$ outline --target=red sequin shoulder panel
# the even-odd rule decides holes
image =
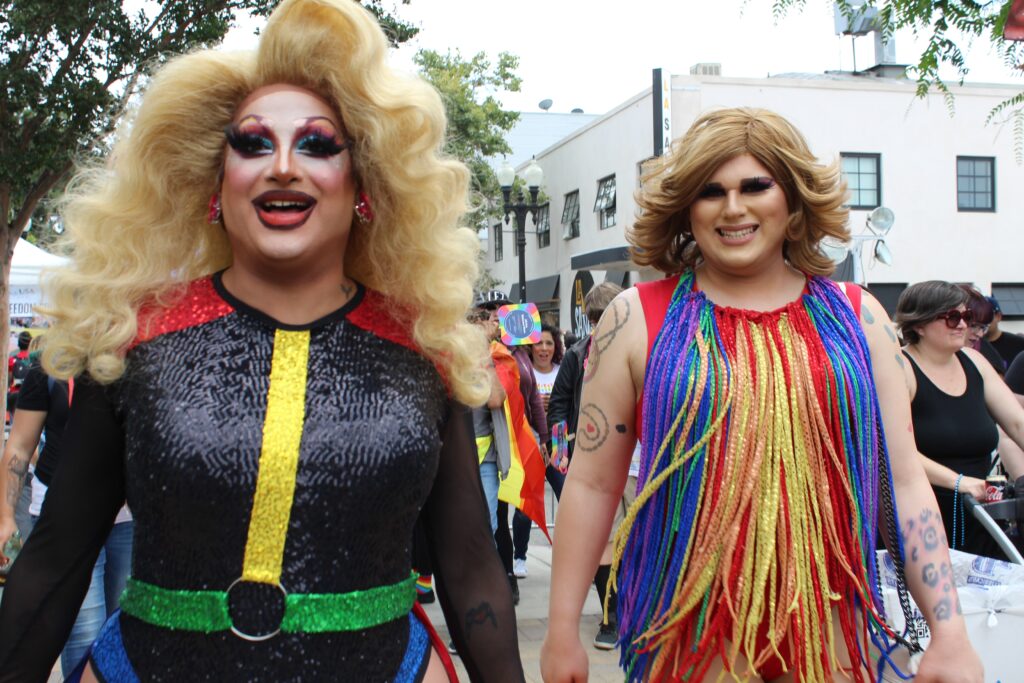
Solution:
[[[145,306],[139,311],[137,336],[130,345],[129,349],[160,336],[212,321],[233,313],[235,309],[217,293],[212,281],[212,275],[190,283],[181,299],[169,308],[163,309],[153,306]]]
[[[347,321],[382,338],[420,353],[420,350],[413,340],[411,329],[413,317],[407,308],[381,293],[367,288],[360,304],[347,315]]]

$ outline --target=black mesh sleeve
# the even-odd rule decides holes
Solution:
[[[93,566],[125,497],[122,430],[103,387],[84,379],[77,382],[59,464],[49,487],[39,520],[11,569],[0,606],[0,683],[24,683],[47,680],[54,664],[63,647],[88,588]]]
[[[496,550],[491,532],[487,507],[480,478],[471,414],[467,407],[451,404],[437,476],[423,514],[439,589],[438,594],[448,627],[471,680],[475,682],[523,682],[524,676],[518,648],[516,619],[509,582]]]

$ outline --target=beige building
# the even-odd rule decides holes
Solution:
[[[971,84],[950,87],[955,98],[949,106],[940,93],[917,99],[912,81],[847,74],[796,74],[760,79],[693,75],[672,77],[667,112],[673,136],[681,135],[699,113],[718,107],[751,106],[773,109],[791,120],[805,135],[814,153],[826,162],[840,157],[852,194],[850,223],[853,234],[865,233],[865,219],[872,207],[885,206],[895,212],[895,224],[885,240],[892,255],[892,265],[884,265],[872,258],[873,243],[866,243],[863,253],[865,280],[888,307],[906,284],[932,278],[975,283],[983,292],[997,295],[1007,318],[1024,320],[1024,167],[1015,158],[1012,125],[985,124],[991,108],[1020,91],[1018,86]],[[538,303],[564,330],[574,326],[574,295],[586,288],[572,285],[578,277],[596,282],[611,279],[629,284],[658,277],[657,272],[630,272],[625,234],[633,219],[641,165],[653,155],[655,105],[650,88],[535,155],[544,172],[543,189],[551,200],[537,225],[528,220],[526,250],[527,298]],[[517,295],[518,264],[511,224],[498,234],[492,225],[486,244],[488,268]]]

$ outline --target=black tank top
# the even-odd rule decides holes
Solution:
[[[961,350],[956,355],[966,375],[967,387],[961,396],[952,396],[942,391],[931,382],[907,353],[917,381],[917,392],[911,404],[914,430],[917,448],[923,455],[966,476],[984,478],[990,469],[992,451],[997,447],[998,435],[996,425],[985,404],[983,380],[976,366]],[[990,534],[977,522],[972,514],[955,504],[952,490],[933,486],[948,541],[953,548],[975,554],[1003,560],[1007,559]],[[954,529],[954,516],[958,520]]]
[[[966,374],[966,390],[961,396],[953,396],[942,391],[927,377],[909,354],[904,353],[911,363],[917,383],[917,392],[911,404],[916,444],[919,451],[928,458],[966,476],[984,479],[991,465],[991,454],[999,442],[996,425],[985,404],[983,379],[975,365],[961,350],[955,354]]]

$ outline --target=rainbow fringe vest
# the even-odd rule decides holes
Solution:
[[[689,271],[681,276],[647,364],[640,430],[643,445],[638,498],[616,536],[615,561],[622,665],[628,681],[700,680],[716,655],[730,662],[741,652],[756,670],[774,655],[787,662],[799,681],[821,681],[839,668],[833,635],[835,614],[850,653],[859,653],[858,636],[867,636],[885,653],[894,635],[884,623],[875,549],[880,505],[891,537],[898,538],[890,472],[866,339],[847,297],[834,282],[811,276],[802,298],[778,310],[764,313],[717,307],[693,289],[694,275]],[[902,568],[902,546],[895,561]]]

